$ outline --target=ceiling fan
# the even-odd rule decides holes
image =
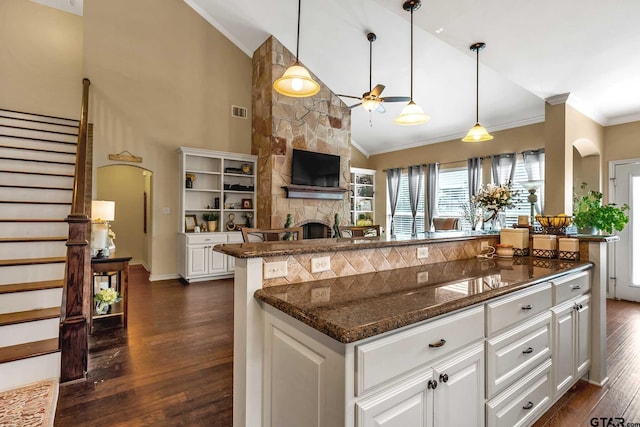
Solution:
[[[406,102],[410,101],[410,97],[402,97],[398,96],[390,97],[381,97],[381,94],[386,86],[379,84],[372,88],[372,46],[377,37],[374,33],[368,33],[367,38],[370,43],[370,56],[369,91],[364,93],[361,97],[341,94],[337,95],[341,97],[351,98],[360,100],[361,102],[350,106],[349,108],[352,109],[358,106],[362,105],[364,109],[370,112],[375,110],[381,113],[386,112],[382,104],[384,102]]]

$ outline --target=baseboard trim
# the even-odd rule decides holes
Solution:
[[[603,381],[600,383],[594,381],[590,379],[589,378],[588,383],[595,385],[599,387],[604,387],[609,381],[609,377],[605,377]]]
[[[171,274],[159,275],[150,275],[149,277],[149,281],[151,282],[155,281],[168,280],[177,279],[181,277],[179,274],[175,273]]]

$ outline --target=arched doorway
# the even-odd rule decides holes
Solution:
[[[116,255],[132,256],[131,264],[142,264],[149,272],[151,267],[151,222],[152,172],[140,167],[128,165],[110,165],[97,168],[96,192],[95,199],[115,201],[115,219],[111,224],[111,229],[115,232]]]

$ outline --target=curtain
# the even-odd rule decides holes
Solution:
[[[438,183],[439,163],[431,163],[427,165],[426,188],[425,200],[427,205],[427,217],[425,223],[425,231],[433,231],[433,218],[437,216],[437,197]]]
[[[469,158],[467,161],[469,192],[469,200],[474,196],[481,185],[482,175],[482,157],[478,157],[474,158]]]
[[[419,198],[424,178],[424,165],[408,166],[408,185],[410,205],[412,214],[412,228],[411,235],[417,235],[416,222],[416,218]]]
[[[543,149],[531,150],[523,152],[524,166],[529,180],[540,180],[544,181],[545,171],[545,150]],[[544,212],[544,201],[541,192],[538,190],[538,198],[535,207],[536,213],[541,214]]]
[[[395,235],[394,228],[394,218],[398,199],[402,169],[400,168],[387,169],[387,183],[389,200],[391,211],[390,235]]]
[[[500,185],[513,183],[515,175],[516,163],[517,157],[516,153],[503,153],[505,154],[491,155],[491,163],[493,183],[496,185]]]

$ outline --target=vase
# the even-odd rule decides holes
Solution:
[[[209,232],[213,232],[217,231],[217,220],[210,220],[212,221],[207,221],[207,225],[208,229]]]
[[[96,314],[99,315],[103,315],[108,313],[110,306],[110,305],[105,302],[101,301],[96,301],[95,310]]]

